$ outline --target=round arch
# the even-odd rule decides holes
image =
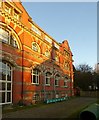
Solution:
[[[40,53],[40,47],[38,43],[34,42],[32,42],[32,49],[35,51]]]
[[[12,60],[14,59],[10,56],[6,54],[7,55],[3,55],[3,53],[0,59],[0,61],[6,61],[10,63],[13,67],[17,67],[17,65],[15,61],[16,60]]]
[[[16,41],[18,45],[18,49],[22,50],[22,44],[18,35],[17,35],[16,31],[15,32],[14,29],[4,23],[0,22],[0,26],[2,26],[3,29],[3,27],[8,30],[11,31],[11,34],[16,38]],[[6,28],[5,28],[6,27]]]

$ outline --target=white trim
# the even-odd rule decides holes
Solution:
[[[50,72],[46,72],[46,74],[45,74],[45,84],[46,86],[50,86],[51,75],[47,75],[47,73],[50,73],[51,74]],[[48,79],[48,81],[46,82],[46,79]],[[47,83],[48,82],[48,83]]]
[[[6,80],[0,80],[1,85],[3,83],[5,83],[5,90],[0,90],[1,95],[3,93],[5,93],[5,99],[3,103],[0,103],[0,105],[7,104],[13,103],[12,102],[12,67],[9,63],[5,62],[5,67],[6,65],[5,69],[1,68],[1,70],[5,70],[6,74]],[[11,80],[9,81],[8,82],[7,75],[8,72],[11,72]],[[8,91],[10,94],[10,102],[7,102],[7,95]],[[9,82],[11,85],[11,86],[10,90],[7,90],[7,86]],[[7,69],[8,65],[10,65],[11,69]],[[1,100],[0,102],[2,102]],[[3,64],[3,61],[2,62]]]
[[[32,69],[32,74],[31,72],[32,78],[31,84],[39,85],[39,73],[38,69],[35,69],[36,70],[38,71],[38,74],[34,74],[33,71],[34,69]],[[33,76],[37,77],[36,78],[36,83],[33,82]],[[38,79],[37,80],[37,78],[38,78]]]

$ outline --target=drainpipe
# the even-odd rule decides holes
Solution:
[[[43,73],[44,80],[43,85],[44,83],[44,103],[46,100],[46,96],[45,85],[45,78],[46,80],[45,75],[45,67]]]
[[[43,88],[44,92],[43,90],[44,94],[44,103],[46,100],[46,90],[45,85],[46,77],[45,70],[45,66],[46,66],[44,62],[43,76],[43,80],[44,78],[43,83]],[[45,61],[45,60],[44,59],[44,61]]]
[[[24,77],[23,72],[23,44],[22,47],[22,87],[21,96],[23,102],[23,75]]]
[[[54,98],[56,98],[56,93],[55,82],[54,71],[54,60],[56,59],[51,60],[53,61],[53,76],[54,86],[53,90],[54,88]]]
[[[23,69],[24,71],[23,64],[24,52],[23,46],[24,42],[24,30],[23,32],[23,37],[22,50],[22,88],[21,93],[22,103],[23,101],[23,82],[24,76]]]

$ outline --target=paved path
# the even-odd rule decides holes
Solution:
[[[71,114],[76,112],[90,104],[95,102],[96,100],[96,98],[92,98],[78,97],[79,98],[74,98],[70,100],[62,102],[55,103],[51,104],[44,105],[37,107],[32,108],[18,111],[9,113],[3,114],[3,118],[68,118]]]

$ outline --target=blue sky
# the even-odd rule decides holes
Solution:
[[[69,45],[72,51],[73,55],[74,65],[76,66],[80,64],[87,64],[93,67],[94,67],[97,61],[97,3],[93,2],[45,2],[22,2],[23,5],[29,14],[32,18],[35,23],[37,24],[46,32],[53,38],[58,42],[62,42],[62,41],[67,39],[69,43]]]

